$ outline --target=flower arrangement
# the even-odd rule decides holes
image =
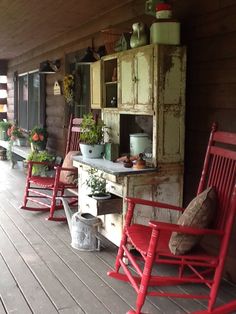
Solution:
[[[18,138],[24,138],[23,131],[23,130],[14,124],[15,125],[12,125],[9,129],[8,127],[7,134],[11,141],[13,141],[17,139]]]
[[[48,138],[48,134],[45,128],[40,127],[36,126],[31,130],[31,131],[29,135],[29,142],[33,144],[33,146],[37,149],[42,150],[46,148],[47,138]]]
[[[67,74],[69,75],[65,75],[63,81],[63,92],[65,100],[67,103],[71,103],[73,101],[74,95],[74,76],[71,74]]]
[[[7,156],[8,160],[12,161],[13,160],[12,147],[16,142],[18,145],[23,146],[24,143],[25,145],[25,138],[23,132],[24,131],[15,124],[12,125],[12,126],[8,128],[7,132],[7,136],[10,138],[9,143],[7,151]],[[20,145],[20,144],[23,140],[23,143]]]

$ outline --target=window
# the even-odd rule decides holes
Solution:
[[[84,64],[76,63],[75,66],[75,96],[74,113],[76,117],[83,117],[83,115],[89,112],[90,108],[90,64]]]
[[[6,107],[7,101],[7,76],[5,75],[0,75],[0,112],[6,112],[7,110],[7,105]]]
[[[19,75],[18,80],[18,95],[17,122],[20,127],[26,130],[31,130],[34,126],[39,125],[39,126],[43,124],[43,121],[41,121],[42,113],[41,114],[42,108],[42,103],[40,97],[40,91],[41,87],[40,80],[40,76],[38,71],[30,72]]]

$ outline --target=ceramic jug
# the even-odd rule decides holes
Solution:
[[[141,22],[137,22],[139,23],[134,23],[132,26],[133,32],[130,40],[130,44],[131,48],[133,48],[145,45],[148,43],[148,39],[147,35],[145,31],[145,24]]]

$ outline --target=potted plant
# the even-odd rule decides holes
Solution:
[[[84,158],[102,158],[104,153],[104,140],[105,124],[101,119],[93,117],[92,112],[88,114],[83,116],[83,118],[80,128],[81,126],[80,142],[81,140],[80,146],[81,152]]]
[[[31,154],[27,157],[27,161],[40,162],[38,163],[42,162],[51,163],[55,161],[55,156],[47,151],[39,151],[35,150],[30,153]],[[42,164],[33,164],[32,171],[32,175],[37,175],[46,176],[47,171],[51,170],[50,169],[50,165]]]
[[[40,126],[35,126],[31,131],[29,135],[29,141],[31,144],[32,151],[33,150],[39,151],[43,151],[47,148],[46,147],[47,142],[48,134],[45,128],[39,127]]]
[[[8,128],[7,133],[8,137],[9,137],[12,144],[15,143],[20,146],[25,146],[26,144],[26,137],[24,135],[23,130],[16,125],[15,124]]]
[[[95,199],[99,200],[100,199],[107,199],[111,198],[111,194],[107,192],[106,191],[106,181],[102,174],[100,175],[99,176],[98,171],[96,168],[92,168],[88,170],[88,177],[85,182],[86,182],[86,185],[90,188],[91,192],[91,196]]]
[[[11,123],[7,121],[2,120],[1,122],[0,120],[0,138],[1,140],[5,140],[5,141],[9,139],[8,135],[7,134],[7,130],[11,127]]]
[[[14,167],[14,163],[12,151],[12,146],[16,144],[16,145],[21,146],[26,146],[27,140],[23,133],[23,130],[16,125],[14,123],[7,131],[7,135],[9,138],[9,144],[7,150],[7,157],[12,163],[12,167]]]

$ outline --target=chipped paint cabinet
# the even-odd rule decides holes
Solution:
[[[101,159],[97,164],[92,160],[88,163],[82,159],[76,162],[80,172],[79,191],[79,202],[80,210],[100,216],[103,222],[101,233],[118,246],[120,240],[126,209],[125,197],[130,196],[182,205],[184,146],[185,92],[186,60],[186,48],[174,45],[149,45],[103,57],[102,60],[92,66],[92,75],[91,90],[92,108],[101,109],[101,115],[105,123],[111,130],[111,140],[119,145],[121,155],[129,153],[130,134],[143,132],[149,134],[152,144],[149,153],[146,157],[148,171],[127,170],[120,164],[121,169],[112,171],[113,167],[118,166],[110,161]],[[102,172],[107,181],[107,187],[114,197],[106,202],[111,203],[101,210],[101,204],[95,204],[93,200],[88,202],[84,181],[87,175],[87,169],[94,166]],[[164,212],[155,207],[149,211],[144,207],[140,207],[136,212],[135,221],[148,223],[149,219],[157,219],[167,221],[176,221],[178,214],[165,209]],[[112,97],[116,97],[116,105],[111,104]]]
[[[133,110],[139,112],[150,112],[153,108],[153,92],[154,84],[153,86],[154,79],[153,75],[154,65],[154,46],[150,45],[135,49],[130,50],[127,52],[121,53],[119,56],[119,63],[118,74],[119,78],[118,82],[118,108],[122,110]]]
[[[94,109],[101,109],[102,103],[102,95],[101,88],[102,90],[101,81],[101,60],[94,62],[91,66],[90,84],[91,92],[91,108]]]

